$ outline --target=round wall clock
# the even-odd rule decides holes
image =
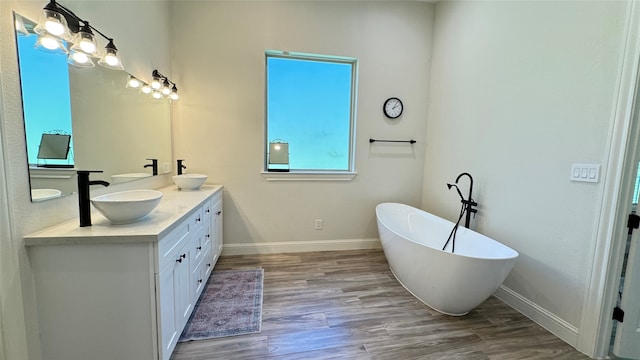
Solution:
[[[403,104],[400,99],[395,97],[391,97],[384,102],[383,109],[384,114],[389,118],[394,119],[398,118],[402,114],[403,110]]]

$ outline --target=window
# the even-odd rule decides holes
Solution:
[[[354,172],[354,144],[357,60],[353,58],[341,58],[328,56],[268,51],[266,55],[266,120],[265,171],[320,173]]]

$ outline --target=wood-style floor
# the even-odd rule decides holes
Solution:
[[[464,317],[452,317],[440,314],[417,300],[401,286],[390,271],[383,253],[377,250],[323,252],[265,255],[223,256],[214,270],[265,268],[262,333],[177,344],[172,360],[232,359],[403,359],[509,359],[589,359],[587,357],[497,299],[492,297]]]

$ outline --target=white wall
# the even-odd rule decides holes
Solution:
[[[459,208],[458,195],[443,186],[465,170],[475,177],[474,198],[479,203],[478,230],[520,251],[520,257],[500,294],[520,309],[532,308],[554,322],[552,330],[574,345],[580,328],[582,304],[588,285],[603,187],[602,182],[595,184],[569,182],[571,163],[596,163],[606,167],[617,72],[620,64],[626,3],[603,1],[480,1],[476,2],[443,2],[436,5],[433,51],[422,206],[430,212],[455,220]]]
[[[28,259],[22,240],[24,235],[72,218],[77,217],[77,197],[71,196],[61,199],[36,203],[30,202],[18,69],[12,18],[14,10],[30,18],[37,20],[41,10],[48,1],[4,1],[0,2],[0,81],[2,88],[1,109],[2,129],[2,144],[7,159],[2,159],[8,180],[10,213],[13,224],[11,238],[6,238],[3,230],[2,237],[2,268],[0,286],[2,317],[0,323],[2,335],[5,341],[7,358],[13,360],[31,359],[36,360],[42,357],[39,347],[35,311],[35,298]],[[146,79],[154,68],[169,69],[168,19],[169,9],[167,3],[162,1],[142,1],[122,2],[102,1],[60,2],[93,24],[99,29],[114,38],[126,68],[132,73]],[[128,186],[158,187],[168,183],[167,177],[129,184]],[[97,189],[96,194],[107,190]]]
[[[360,239],[377,239],[374,209],[376,204],[385,201],[397,201],[419,205],[421,197],[431,44],[433,4],[418,2],[248,1],[180,1],[172,3],[172,62],[174,78],[178,83],[181,99],[174,107],[174,158],[184,158],[189,172],[208,174],[210,182],[225,185],[225,251],[290,251],[304,249],[318,249],[334,240],[353,240],[352,246]],[[357,57],[359,61],[356,167],[358,175],[350,182],[268,182],[262,176],[264,157],[264,52],[269,49]],[[382,115],[382,104],[390,96],[399,96],[407,107],[400,121],[387,121]],[[417,139],[418,144],[397,146],[369,145],[368,138]],[[314,219],[324,219],[324,230],[314,230]]]

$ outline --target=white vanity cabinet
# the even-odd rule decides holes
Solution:
[[[114,226],[97,213],[93,213],[93,226],[80,228],[76,220],[26,236],[25,241],[34,277],[42,353],[46,360],[111,360],[115,359],[150,360],[168,360],[219,257],[213,247],[222,242],[214,210],[217,205],[221,212],[222,186],[203,186],[200,191],[178,191],[173,187],[161,189],[164,195],[159,207],[145,220],[135,224]]]

